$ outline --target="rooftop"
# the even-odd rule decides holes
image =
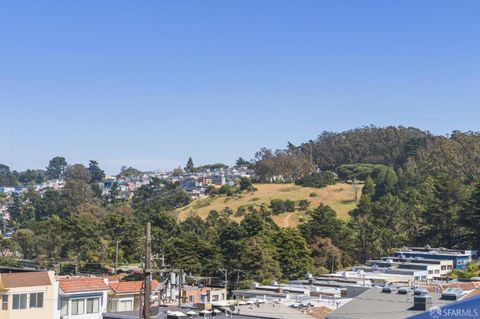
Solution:
[[[109,284],[110,289],[115,293],[140,293],[141,290],[143,285],[143,281],[122,281],[120,282],[114,282]],[[153,280],[152,283],[152,289],[156,289],[159,285],[159,283],[157,280]]]
[[[19,273],[6,273],[0,274],[0,287],[7,288],[5,289],[23,287],[47,286],[51,285],[51,281],[48,272],[21,272]]]
[[[61,290],[65,293],[90,292],[93,291],[100,291],[109,290],[109,288],[102,277],[73,277],[71,278],[59,278],[59,286]]]
[[[413,310],[413,295],[410,293],[406,294],[390,293],[382,293],[382,289],[374,287],[366,291],[343,306],[326,316],[329,319],[345,319],[350,318],[361,319],[366,318],[397,319],[409,317],[424,312],[420,310]],[[438,293],[431,293],[429,294],[432,298],[432,306],[441,306],[451,303],[452,301],[440,299],[442,294]]]

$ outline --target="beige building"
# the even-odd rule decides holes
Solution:
[[[8,273],[0,274],[0,297],[1,301],[0,316],[1,319],[50,319],[54,318],[57,305],[58,284],[54,281],[54,272],[25,272],[23,273]]]

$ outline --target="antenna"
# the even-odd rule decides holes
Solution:
[[[14,129],[12,126],[11,130],[10,147],[10,160],[9,162],[10,170],[12,170],[13,162],[13,158],[14,140]]]

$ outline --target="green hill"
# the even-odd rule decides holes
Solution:
[[[235,211],[240,207],[252,205],[259,207],[262,203],[269,204],[272,199],[288,199],[296,201],[306,199],[311,203],[310,207],[314,208],[323,203],[332,207],[340,218],[347,218],[348,212],[356,207],[356,203],[354,199],[354,191],[351,185],[342,183],[321,188],[302,187],[291,184],[255,184],[257,191],[248,193],[244,193],[227,197],[222,196],[208,197],[195,200],[188,205],[178,210],[180,220],[184,220],[189,214],[196,214],[205,219],[211,210],[215,210],[219,211],[227,207]],[[286,227],[297,226],[304,213],[295,211],[276,215],[271,216],[279,226]],[[310,193],[317,193],[316,197],[310,197]],[[242,217],[232,217],[237,220],[241,220]]]

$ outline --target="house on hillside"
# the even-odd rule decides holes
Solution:
[[[58,292],[58,286],[54,279],[54,272],[23,272],[21,273],[6,273],[0,274],[0,297],[1,303],[0,314],[0,318],[5,319],[49,319],[54,318],[57,307],[56,297]]]
[[[182,293],[182,303],[194,304],[194,305],[198,304],[215,303],[221,302],[227,300],[226,296],[227,296],[226,290],[223,288],[217,288],[200,286],[196,286],[184,285]]]
[[[141,306],[141,293],[143,285],[143,281],[113,281],[109,283],[110,291],[108,295],[108,300],[107,312],[119,312],[128,311],[139,310]],[[160,284],[157,280],[152,280],[152,290],[154,291],[158,288]],[[156,305],[158,301],[152,305]]]
[[[107,278],[94,277],[67,277],[65,278],[59,278],[58,311],[56,318],[67,319],[96,319],[101,318],[101,314],[105,312],[107,308],[108,297],[108,293],[110,289],[107,284],[108,280]]]

